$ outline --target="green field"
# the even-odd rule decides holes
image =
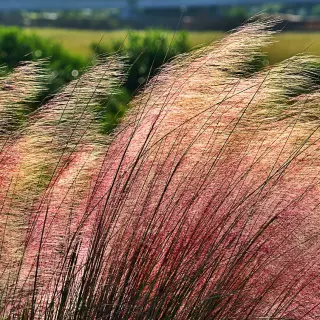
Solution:
[[[81,30],[62,29],[42,28],[28,28],[28,32],[37,34],[46,38],[52,39],[61,44],[72,53],[88,57],[91,53],[90,44],[101,41],[103,44],[107,44],[115,40],[125,40],[127,31],[123,30],[115,31],[103,31]],[[277,42],[265,50],[269,55],[270,63],[275,63],[298,53],[305,52],[315,54],[320,56],[320,33],[283,33],[276,36]],[[191,32],[189,35],[189,42],[192,47],[211,42],[220,38],[223,34],[220,32]],[[172,37],[173,33],[168,31],[167,36]]]

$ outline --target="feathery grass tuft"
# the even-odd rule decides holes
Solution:
[[[221,41],[178,57],[163,67],[134,98],[126,115],[115,131],[107,137],[101,135],[95,114],[100,99],[113,94],[124,79],[123,64],[120,57],[109,57],[105,63],[101,61],[78,80],[68,86],[45,106],[30,116],[26,125],[9,137],[2,153],[1,171],[0,220],[1,233],[0,296],[1,315],[6,318],[40,319],[314,319],[320,314],[319,277],[320,265],[319,212],[319,89],[316,84],[318,58],[306,55],[298,55],[277,65],[255,72],[250,68],[258,53],[273,40],[274,19],[251,21],[234,31]]]

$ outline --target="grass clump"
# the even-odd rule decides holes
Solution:
[[[0,311],[4,318],[60,319],[311,319],[319,314],[319,173],[319,89],[312,76],[305,68],[318,62],[318,58],[301,55],[243,78],[243,71],[262,48],[273,41],[275,21],[265,19],[249,22],[220,41],[178,57],[163,67],[134,98],[124,118],[107,138],[101,135],[97,102],[113,97],[125,79],[123,60],[117,56],[101,60],[78,80],[71,83],[45,106],[30,116],[23,130],[10,130],[1,152],[0,226],[2,237],[0,249]],[[48,173],[47,185],[43,183],[43,167]]]

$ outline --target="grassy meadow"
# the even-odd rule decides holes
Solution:
[[[41,36],[55,41],[59,43],[72,53],[87,57],[91,54],[90,44],[101,41],[101,44],[106,45],[116,40],[123,39],[125,42],[127,31],[123,30],[112,31],[86,30],[61,29],[49,28],[29,28],[25,30],[29,33],[34,33]],[[271,64],[281,61],[292,56],[293,55],[304,52],[311,53],[320,56],[320,33],[295,33],[289,32],[277,35],[275,43],[267,47],[266,50],[269,56],[269,60]],[[191,47],[195,47],[201,45],[209,43],[223,37],[223,32],[211,31],[209,32],[189,32],[188,39]],[[168,37],[172,36],[173,32],[167,32]]]

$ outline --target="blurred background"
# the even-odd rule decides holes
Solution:
[[[257,59],[257,68],[273,64],[298,53],[307,52],[320,55],[320,0],[188,0],[0,0],[0,65],[6,65],[5,72],[9,72],[23,60],[49,59],[47,67],[51,76],[46,95],[56,92],[62,85],[79,76],[84,68],[99,54],[108,54],[118,50],[127,55],[130,63],[134,62],[126,82],[109,109],[104,115],[105,131],[109,131],[124,111],[123,105],[132,95],[161,64],[174,56],[218,39],[227,31],[237,27],[256,14],[265,14],[280,17],[283,21],[276,27],[283,32],[277,36],[277,42],[265,49]]]

